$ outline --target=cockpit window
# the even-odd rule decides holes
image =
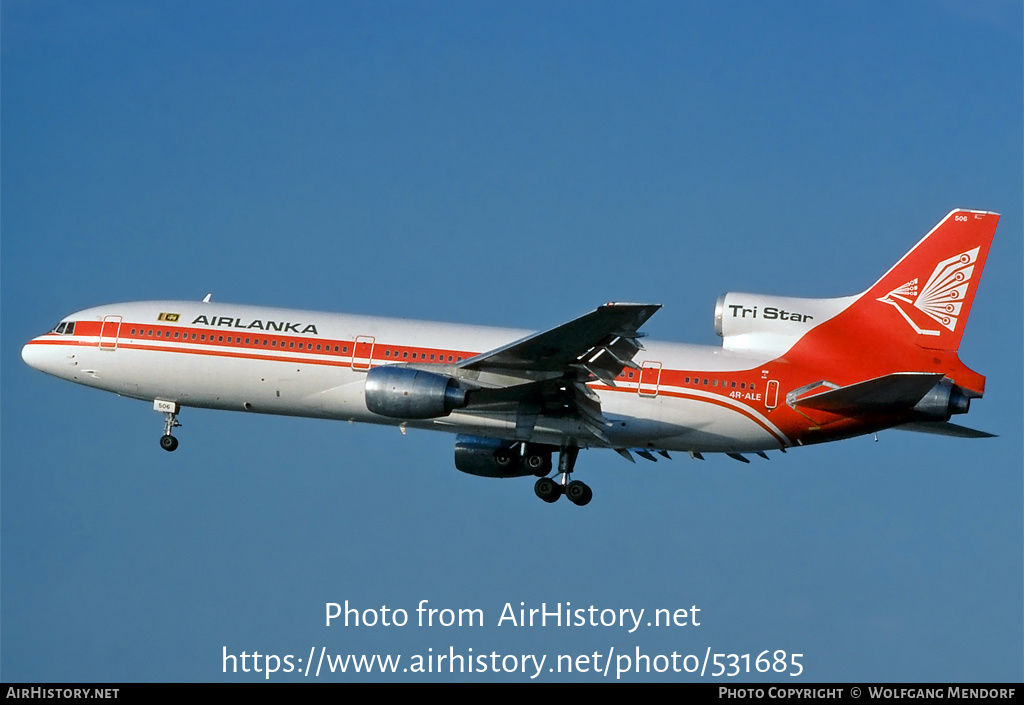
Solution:
[[[60,322],[51,332],[62,335],[73,335],[75,327],[75,322]]]

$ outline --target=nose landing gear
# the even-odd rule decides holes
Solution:
[[[180,409],[179,405],[174,402],[159,400],[155,400],[153,409],[165,415],[164,434],[160,440],[160,447],[167,451],[172,453],[178,446],[178,441],[172,434],[173,428],[182,425],[177,420],[177,415]]]

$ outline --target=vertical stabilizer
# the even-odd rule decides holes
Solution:
[[[858,300],[857,306],[877,308],[871,313],[895,335],[925,348],[953,351],[958,349],[999,218],[998,214],[980,211],[956,210],[948,215]]]
[[[843,369],[851,381],[866,380],[896,373],[911,372],[941,373],[974,396],[980,396],[984,390],[984,377],[968,368],[959,360],[957,353],[999,218],[998,214],[980,211],[956,210],[949,214],[871,287],[858,296],[850,298],[851,303],[830,319],[806,333],[787,354],[787,358],[811,364],[826,364]]]

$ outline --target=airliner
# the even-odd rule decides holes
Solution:
[[[958,349],[999,217],[989,211],[953,210],[863,294],[836,298],[795,298],[731,292],[718,297],[714,322],[721,348],[647,340],[640,329],[661,305],[610,302],[559,326],[541,332],[218,303],[211,300],[134,302],[100,306],[73,313],[23,347],[22,358],[32,367],[60,378],[151,403],[165,417],[160,447],[174,452],[180,409],[190,407],[331,419],[455,433],[454,463],[461,472],[495,478],[536,476],[535,494],[549,504],[564,496],[581,507],[593,498],[589,485],[571,478],[580,449],[610,448],[632,462],[635,456],[651,461],[678,451],[698,460],[714,452],[747,463],[750,455],[867,434],[890,428],[974,438],[992,435],[949,422],[984,393],[985,378],[959,361]]]

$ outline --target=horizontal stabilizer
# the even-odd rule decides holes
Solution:
[[[875,410],[914,407],[944,376],[940,373],[905,373],[892,374],[796,399],[789,401],[795,406],[837,413],[856,413]]]
[[[910,431],[937,435],[941,435],[965,438],[984,438],[997,437],[993,434],[947,422],[937,421],[931,422],[912,422],[893,427],[898,430]]]

